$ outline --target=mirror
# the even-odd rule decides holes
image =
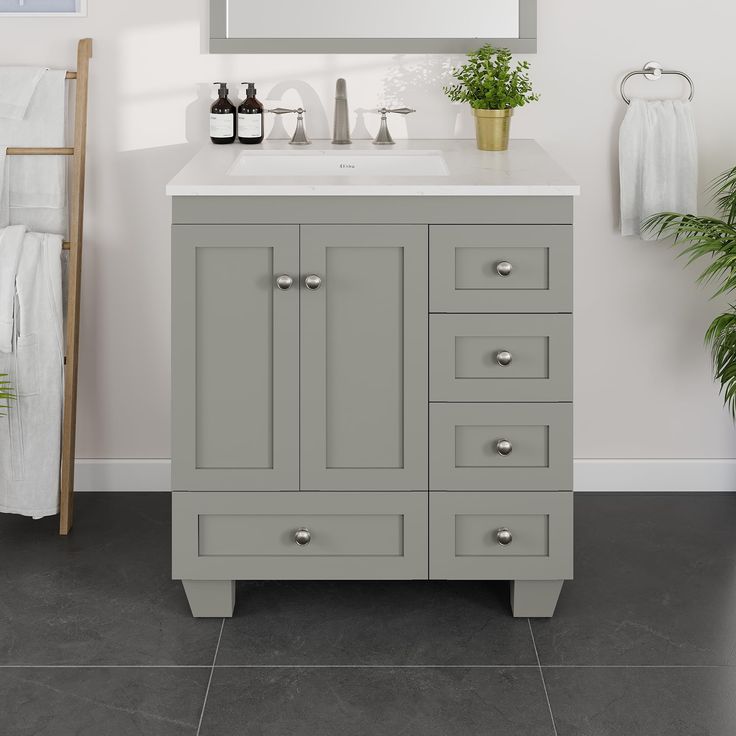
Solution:
[[[536,0],[458,0],[448,5],[447,0],[377,0],[359,7],[364,11],[356,14],[354,5],[345,0],[321,0],[317,4],[301,0],[282,0],[270,3],[259,0],[210,0],[210,52],[218,53],[465,53],[488,42],[526,53],[536,52]]]

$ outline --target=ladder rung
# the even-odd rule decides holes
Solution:
[[[70,156],[74,155],[74,147],[9,147],[7,150],[7,155],[59,155]]]
[[[63,241],[62,248],[64,250],[70,250],[71,248],[71,243],[68,241]]]

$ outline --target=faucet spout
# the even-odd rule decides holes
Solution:
[[[347,89],[346,80],[342,78],[337,80],[336,87],[333,136],[332,143],[338,145],[345,145],[351,143],[348,114]]]

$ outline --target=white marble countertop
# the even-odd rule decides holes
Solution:
[[[289,146],[288,141],[267,141],[257,146],[208,144],[167,184],[166,193],[173,196],[577,196],[581,190],[534,140],[513,140],[508,152],[481,152],[472,140],[424,140],[398,141],[395,146],[378,147],[367,141],[355,141],[351,146],[333,146],[330,141],[319,140],[306,147]],[[349,164],[351,155],[373,156],[422,153],[442,155],[447,167],[447,175],[415,176],[382,175],[378,176],[253,175],[233,176],[227,173],[241,155],[262,155],[265,151],[291,156],[340,155]]]

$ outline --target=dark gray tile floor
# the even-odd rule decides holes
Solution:
[[[0,735],[5,736],[170,736],[281,736],[302,731],[328,736],[469,736],[493,734],[536,736],[730,736],[736,733],[736,496],[703,494],[577,495],[576,500],[576,580],[566,585],[554,620],[515,620],[510,617],[507,586],[493,583],[240,583],[235,617],[230,620],[192,620],[180,585],[169,580],[169,497],[163,494],[79,494],[75,532],[67,539],[56,537],[54,519],[38,522],[0,515]]]

